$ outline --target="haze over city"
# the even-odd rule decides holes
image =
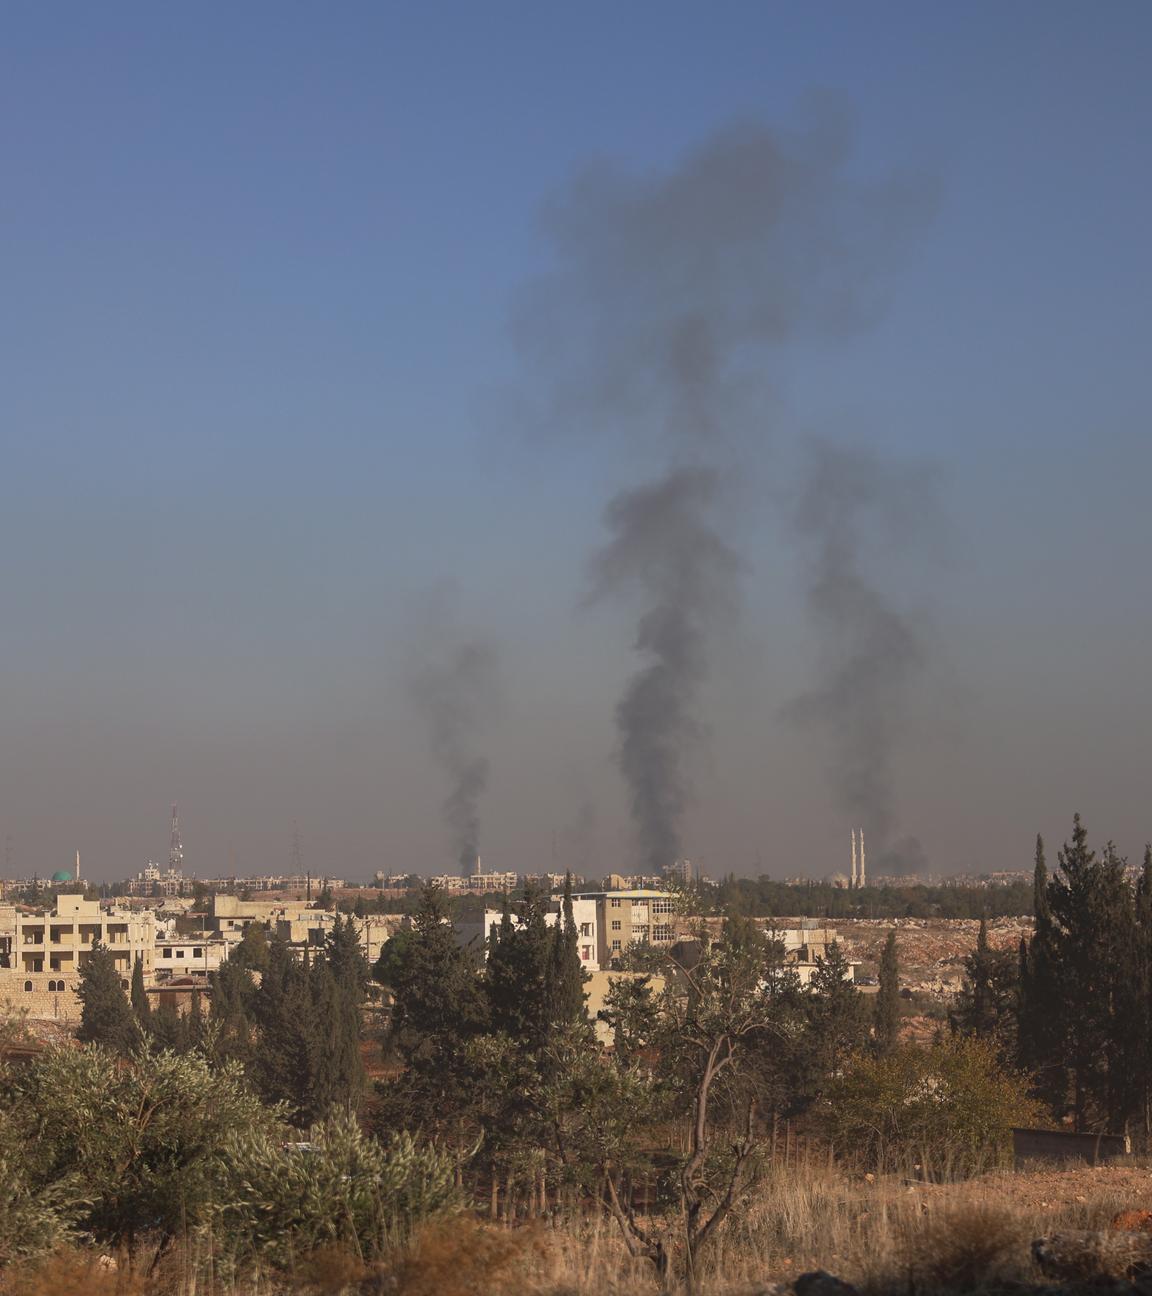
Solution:
[[[1058,842],[1076,811],[1135,860],[1152,830],[1144,789],[1150,461],[1144,334],[1149,296],[1146,7],[883,6],[884,24],[862,7],[487,6],[450,11],[349,4],[337,14],[271,4],[179,11],[125,4],[11,9],[0,45],[0,375],[2,596],[0,600],[0,839],[12,872],[49,874],[82,853],[86,878],[118,879],[166,856],[171,802],[179,802],[187,871],[201,875],[289,869],[297,828],[304,867],[358,879],[381,869],[442,873],[476,850],[491,869],[631,870],[683,852],[711,874],[818,875],[846,868],[850,828],[866,825],[872,862],[950,871],[1028,867],[1036,830]]]

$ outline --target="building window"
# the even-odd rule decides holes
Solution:
[[[621,905],[621,900],[618,898],[612,898],[610,901],[610,906],[613,908],[619,908]]]
[[[612,920],[611,927],[613,931],[620,931],[622,927],[622,923],[620,919]]]
[[[176,958],[181,959],[185,958],[185,949],[178,949],[176,952]]]
[[[591,961],[591,946],[585,945],[582,949],[582,961]]]
[[[165,947],[162,952],[162,956],[166,959],[172,959],[172,947]]]
[[[204,958],[204,953],[203,948],[197,947],[193,949],[193,956],[197,958]]]
[[[611,947],[613,952],[620,952],[622,948],[621,940],[618,939],[611,942]]]
[[[581,936],[592,936],[591,923],[581,923]]]
[[[654,914],[671,914],[674,910],[674,902],[670,899],[653,900],[651,907]]]
[[[30,980],[26,980],[24,984],[24,988],[25,992],[31,992],[33,988],[33,982]]]
[[[652,938],[653,942],[668,942],[672,940],[672,929],[671,925],[663,924],[656,924],[652,930]]]

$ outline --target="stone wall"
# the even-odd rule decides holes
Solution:
[[[75,975],[65,976],[59,973],[27,973],[17,970],[0,970],[0,1012],[11,1015],[25,1015],[32,1019],[79,1023],[82,1006],[74,990],[78,980]],[[65,990],[49,989],[50,984],[54,987],[64,986]],[[24,989],[31,982],[32,990]]]

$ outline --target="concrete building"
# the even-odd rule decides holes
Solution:
[[[49,1017],[68,1021],[79,1020],[80,1005],[75,993],[78,970],[88,960],[94,939],[109,949],[126,988],[129,983],[134,962],[141,960],[146,981],[155,976],[156,916],[150,910],[102,909],[100,903],[77,894],[60,894],[51,913],[30,914],[9,906],[0,906],[0,1003],[10,1011],[27,1011],[31,1017]]]
[[[162,872],[158,865],[150,861],[143,870],[124,884],[128,895],[149,896],[177,896],[182,894],[185,889],[191,889],[191,884],[179,869],[171,868]]]
[[[577,947],[583,967],[591,973],[600,969],[597,908],[594,901],[573,897],[573,918],[577,933]],[[457,920],[453,925],[455,933],[462,944],[474,943],[479,946],[489,939],[502,920],[502,911],[486,909],[482,914],[474,918]],[[546,925],[553,926],[560,920],[562,901],[553,897],[550,910],[545,916]],[[514,925],[520,926],[520,920],[513,918]]]
[[[767,934],[783,945],[786,965],[798,976],[801,985],[807,986],[818,967],[817,959],[827,958],[828,946],[839,940],[836,930],[819,919],[800,919],[800,927],[780,928],[767,925]],[[849,962],[850,976],[854,977],[858,963]]]
[[[658,947],[669,947],[676,938],[674,919],[675,898],[663,890],[648,888],[580,892],[573,900],[591,902],[595,908],[596,959],[600,967],[606,967],[631,944],[643,943]]]

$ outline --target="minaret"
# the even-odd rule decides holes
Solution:
[[[851,829],[851,889],[857,888],[857,860],[856,829]]]
[[[75,864],[74,881],[80,881],[80,853],[77,849],[75,856]]]
[[[866,871],[864,841],[864,835],[862,827],[860,830],[860,849],[859,872],[859,884],[862,889],[866,884]]]

